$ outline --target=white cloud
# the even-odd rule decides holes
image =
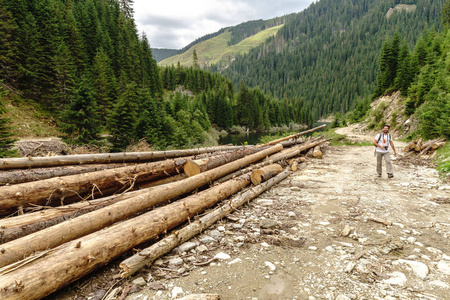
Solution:
[[[159,48],[169,48],[180,49],[196,39],[210,33],[213,33],[224,27],[233,26],[247,21],[261,19],[265,20],[291,13],[301,11],[311,4],[315,0],[280,0],[276,1],[272,0],[193,0],[189,1],[175,0],[150,1],[146,0],[134,0],[135,19],[139,32],[145,32],[149,40],[152,47]]]

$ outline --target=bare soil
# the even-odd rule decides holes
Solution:
[[[376,177],[374,147],[332,146],[326,149],[323,160],[309,160],[286,180],[252,201],[193,240],[196,246],[182,254],[175,250],[128,279],[114,279],[119,261],[110,265],[48,298],[53,299],[125,299],[132,300],[177,299],[194,294],[219,294],[222,300],[247,299],[263,300],[278,299],[450,299],[450,185],[439,178],[438,172],[429,166],[393,159],[394,178],[389,180],[384,172],[382,179]],[[372,141],[373,137],[356,134],[349,128],[339,129],[338,133],[348,135],[351,139]],[[404,144],[395,141],[399,154]]]

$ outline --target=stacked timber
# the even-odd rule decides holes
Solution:
[[[7,173],[16,175],[3,177],[4,186],[0,186],[0,214],[13,216],[0,219],[0,299],[40,299],[73,282],[144,243],[150,243],[148,247],[120,263],[120,277],[127,277],[184,242],[198,234],[240,206],[289,176],[289,169],[296,170],[299,163],[305,162],[304,153],[327,142],[322,139],[311,139],[307,141],[298,134],[277,142],[263,145],[234,148],[219,147],[209,152],[201,152],[207,157],[199,157],[199,149],[189,150],[176,150],[180,156],[167,152],[155,162],[155,154],[106,154],[90,157],[61,157],[13,159],[0,160],[0,166]],[[55,171],[54,176],[34,177],[30,175],[25,182],[13,179],[38,168]],[[197,218],[202,212],[245,189],[238,196],[226,201],[209,213]],[[71,170],[64,174],[65,169]]]
[[[444,146],[446,142],[445,138],[440,139],[436,139],[425,141],[422,139],[410,141],[408,144],[404,149],[405,155],[409,155],[416,154],[421,156],[425,156],[425,155],[430,157],[434,156],[436,150],[442,146]]]

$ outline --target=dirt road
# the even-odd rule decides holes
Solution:
[[[234,213],[191,242],[183,253],[174,251],[128,281],[116,285],[118,294],[125,285],[133,286],[126,300],[177,299],[187,295],[207,293],[219,294],[223,300],[247,299],[261,300],[306,299],[450,299],[450,186],[439,179],[437,171],[431,168],[393,161],[395,178],[389,180],[384,172],[382,179],[376,177],[373,147],[334,146],[327,148],[323,160],[308,160],[301,169],[277,186]],[[354,135],[358,139],[373,139]]]

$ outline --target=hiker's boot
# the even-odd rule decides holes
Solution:
[[[393,178],[395,176],[392,174],[388,174],[388,178]]]
[[[380,174],[378,174],[377,177],[380,178],[383,176]]]

